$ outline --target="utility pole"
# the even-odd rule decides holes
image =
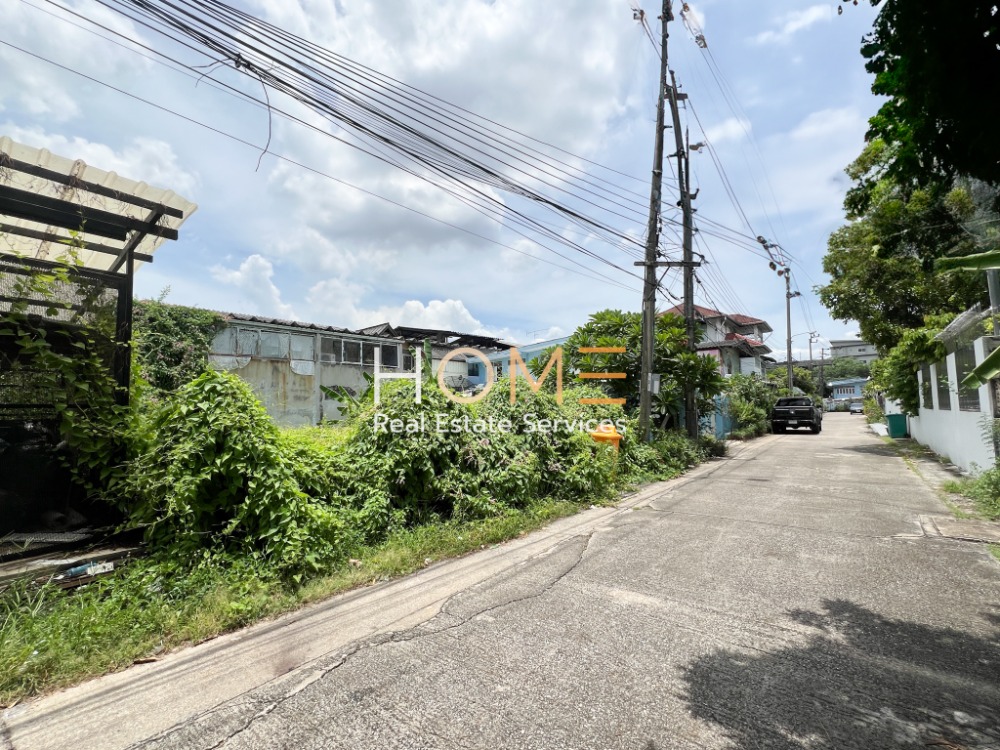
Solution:
[[[824,372],[825,348],[821,348],[820,371],[820,395],[821,399],[825,404],[825,381]]]
[[[684,282],[684,315],[686,324],[687,342],[690,351],[695,352],[694,289],[694,270],[698,264],[693,261],[693,223],[689,185],[689,150],[681,131],[679,101],[686,99],[686,95],[678,92],[675,76],[671,70],[669,95],[677,152],[678,178],[683,218],[683,233],[682,238]],[[685,390],[685,420],[689,437],[697,439],[699,434],[697,404],[694,383],[687,383]]]
[[[786,284],[786,325],[787,337],[786,341],[787,347],[786,358],[788,387],[789,395],[793,393],[793,373],[791,339],[792,339],[791,328],[790,302],[793,297],[800,296],[801,293],[797,291],[793,293],[790,288],[790,269],[786,267],[783,271],[779,271],[779,275],[784,275]]]
[[[645,266],[642,315],[641,368],[639,431],[644,442],[650,440],[650,424],[652,399],[651,388],[652,372],[655,353],[656,293],[658,285],[656,265],[659,234],[663,163],[665,104],[667,87],[668,59],[667,54],[668,24],[672,17],[671,0],[663,0],[661,15],[661,59],[650,204],[644,265]]]

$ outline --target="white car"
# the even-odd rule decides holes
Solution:
[[[864,414],[864,406],[862,402],[852,402],[849,407],[850,414]]]

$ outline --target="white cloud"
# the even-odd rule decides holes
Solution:
[[[286,319],[297,319],[293,306],[283,303],[280,291],[273,281],[274,269],[270,261],[259,254],[255,254],[246,258],[236,270],[219,265],[213,266],[210,270],[212,277],[220,283],[235,287],[250,304],[248,310],[236,312],[251,312],[255,314],[268,315]]]
[[[868,122],[861,112],[851,107],[821,110],[810,113],[786,132],[771,136],[762,143],[770,179],[776,191],[776,201],[783,215],[808,214],[810,222],[828,227],[842,220],[842,203],[847,181],[844,169],[858,154]]]
[[[408,300],[399,305],[382,305],[366,306],[363,301],[371,292],[360,285],[337,278],[331,278],[315,284],[306,295],[310,319],[353,329],[357,329],[386,322],[394,325],[449,330],[465,333],[493,336],[513,341],[513,333],[508,328],[498,329],[488,327],[471,312],[461,299],[431,299],[425,303],[414,299]]]
[[[811,6],[802,10],[794,11],[784,15],[777,20],[778,28],[765,31],[755,36],[753,40],[756,44],[786,43],[798,32],[807,29],[820,22],[827,22],[833,19],[832,6],[824,4]]]
[[[853,107],[825,109],[811,113],[798,124],[789,134],[790,138],[797,141],[811,141],[824,140],[845,133],[855,137],[860,129],[862,133],[867,126],[867,120]]]
[[[124,178],[144,182],[155,187],[171,190],[190,199],[195,193],[199,181],[197,175],[183,168],[171,145],[161,140],[142,137],[135,137],[118,151],[108,145],[90,141],[80,137],[48,132],[38,127],[30,128],[18,127],[9,121],[0,126],[0,130],[14,140],[34,147],[47,149],[53,153],[71,159],[79,159],[96,168],[115,173]]]
[[[4,35],[7,41],[40,57],[55,61],[71,70],[83,71],[101,77],[128,71],[141,74],[151,67],[151,62],[126,49],[120,38],[115,37],[122,47],[100,42],[93,32],[94,28],[53,7],[35,7],[28,3],[9,4],[4,9]],[[64,122],[73,120],[83,113],[76,84],[68,85],[58,70],[47,63],[11,47],[1,47],[0,52],[0,66],[5,71],[0,80],[0,111],[14,109],[45,118],[47,122]],[[128,19],[113,10],[93,3],[69,0],[68,5],[109,30],[100,32],[111,37],[110,31],[117,32],[132,40],[145,43],[144,37]],[[103,44],[100,54],[94,54],[94,42]]]
[[[745,138],[752,128],[751,124],[748,120],[741,118],[731,117],[716,125],[709,127],[705,135],[709,142],[715,145],[728,141],[737,141]]]

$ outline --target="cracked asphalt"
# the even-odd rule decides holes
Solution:
[[[636,748],[990,748],[1000,750],[1000,567],[983,546],[926,535],[920,515],[947,512],[932,489],[854,415],[830,414],[820,436],[793,433],[756,440],[676,481],[652,486],[615,509],[596,509],[502,547],[431,567],[410,578],[345,595],[313,608],[5,712],[0,742],[12,748],[143,748],[147,750],[227,748]]]

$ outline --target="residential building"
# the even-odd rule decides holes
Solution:
[[[870,364],[878,359],[878,354],[874,346],[866,342],[856,339],[850,339],[846,340],[830,340],[830,358],[835,359],[844,357],[848,357],[857,360],[866,364]]]
[[[497,351],[486,354],[493,367],[494,375],[497,380],[509,377],[510,348],[516,348],[519,355],[526,364],[539,356],[548,349],[565,344],[569,337],[560,338],[509,347],[507,350]],[[474,377],[470,374],[470,381],[475,385],[485,385],[487,381],[485,368],[481,368]]]
[[[850,378],[830,381],[825,385],[831,390],[832,396],[832,402],[831,406],[834,408],[841,404],[848,404],[851,402],[862,400],[864,387],[869,378]]]
[[[696,350],[704,356],[713,356],[720,362],[720,373],[725,375],[754,373],[763,376],[766,356],[773,350],[762,341],[765,335],[774,331],[766,321],[743,314],[728,314],[695,304],[694,308],[697,323],[702,327],[703,337]],[[682,305],[678,305],[665,312],[683,316],[684,312]]]
[[[695,304],[694,309],[696,321],[702,330],[702,340],[697,346],[697,351],[704,356],[711,356],[718,360],[720,373],[726,377],[736,374],[755,374],[764,378],[765,364],[773,361],[767,355],[773,350],[763,342],[764,336],[774,330],[766,321],[743,314],[729,314]],[[715,412],[701,416],[702,430],[708,430],[718,438],[725,438],[734,427],[726,395],[715,398]],[[681,304],[665,311],[683,317],[684,309]]]

